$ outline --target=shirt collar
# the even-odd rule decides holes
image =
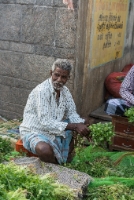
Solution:
[[[50,90],[52,93],[56,93],[55,92],[52,82],[52,78],[51,76],[48,80],[50,86]]]

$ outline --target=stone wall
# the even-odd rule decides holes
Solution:
[[[29,93],[35,86],[49,77],[49,73],[52,65],[56,58],[69,58],[74,64],[75,56],[75,47],[77,12],[76,6],[77,4],[77,0],[75,0],[75,12],[68,10],[64,5],[62,0],[0,0],[0,115],[10,119],[14,118],[18,118],[22,117],[23,110]],[[73,75],[68,84],[72,92],[73,88]]]
[[[124,42],[124,52],[121,58],[110,61],[92,69],[89,62],[90,49],[89,48],[91,40],[90,35],[92,31],[91,24],[94,20],[92,16],[94,0],[73,0],[75,9],[74,12],[67,9],[62,0],[0,0],[0,115],[10,119],[22,117],[24,107],[29,93],[36,85],[48,78],[51,67],[56,58],[68,58],[74,65],[74,69],[70,80],[67,85],[70,89],[74,97],[78,113],[84,116],[89,114],[94,110],[103,104],[105,91],[104,81],[108,74],[114,71],[121,71],[125,64],[134,63],[134,1],[130,0],[129,7],[129,13],[127,23],[126,35]]]

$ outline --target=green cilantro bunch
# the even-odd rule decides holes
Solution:
[[[130,107],[130,108],[126,110],[124,114],[128,119],[129,122],[133,123],[134,121],[134,107]]]
[[[111,141],[111,139],[114,135],[113,127],[112,122],[103,123],[99,122],[100,123],[93,124],[89,126],[89,128],[91,132],[90,134],[92,139],[93,146],[100,146],[104,147],[106,143],[110,143]]]

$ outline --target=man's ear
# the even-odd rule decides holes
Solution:
[[[52,77],[52,70],[50,70],[50,74]]]

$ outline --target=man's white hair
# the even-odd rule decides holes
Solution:
[[[53,63],[52,68],[52,73],[56,68],[57,67],[64,70],[68,71],[70,73],[72,69],[72,66],[70,62],[66,59],[58,59]]]

